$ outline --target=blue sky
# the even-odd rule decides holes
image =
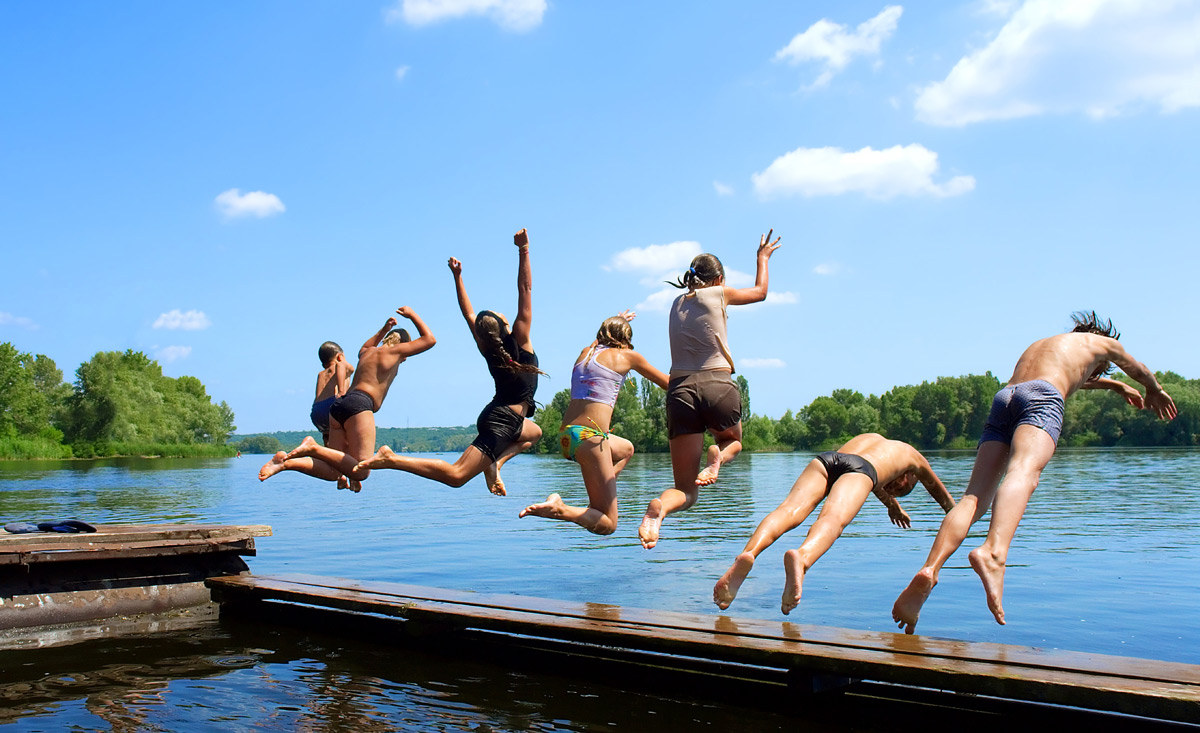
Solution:
[[[568,386],[571,362],[605,316],[636,307],[635,345],[664,369],[669,366],[663,278],[679,274],[694,252],[717,253],[735,280],[752,278],[757,237],[772,226],[784,240],[772,263],[771,301],[730,311],[731,350],[752,386],[752,410],[776,417],[840,386],[878,394],[894,385],[990,370],[1003,380],[1028,342],[1065,329],[1071,310],[1095,308],[1116,322],[1130,351],[1152,367],[1200,377],[1200,352],[1181,331],[1200,309],[1196,288],[1200,2],[963,2],[903,6],[878,3],[547,3],[540,0],[403,0],[399,2],[117,3],[0,4],[0,233],[7,277],[0,295],[0,340],[53,358],[67,375],[98,350],[137,349],[157,357],[169,376],[194,375],[234,408],[240,432],[306,428],[320,342],[332,338],[352,353],[401,304],[421,312],[439,339],[435,349],[405,364],[377,421],[384,426],[469,425],[491,394],[490,380],[459,316],[446,258],[459,257],[475,307],[511,312],[515,306],[513,231],[529,227],[534,265],[534,343],[546,372],[540,399]]]

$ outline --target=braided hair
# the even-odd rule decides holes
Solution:
[[[615,316],[607,319],[602,323],[596,334],[596,341],[601,345],[609,348],[632,349],[632,327],[624,317]]]
[[[493,312],[485,310],[478,313],[475,319],[475,332],[485,356],[499,368],[514,372],[546,374],[535,366],[528,364],[523,364],[516,360],[506,347],[505,343],[510,337],[510,332],[501,319]]]
[[[676,282],[666,281],[670,285],[682,289],[694,290],[700,287],[706,287],[714,285],[720,280],[724,278],[724,270],[720,260],[714,255],[706,253],[695,256],[691,262],[689,269]]]

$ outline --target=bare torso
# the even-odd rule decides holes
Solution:
[[[349,374],[352,370],[346,362],[335,360],[329,366],[318,373],[316,385],[316,395],[314,401],[321,401],[334,397],[337,390],[339,371]]]
[[[376,411],[380,408],[397,373],[399,365],[404,358],[386,348],[376,347],[368,347],[360,350],[358,363],[350,389],[362,391],[371,397]]]
[[[1066,333],[1042,339],[1030,345],[1018,360],[1008,384],[1016,384],[1040,379],[1050,383],[1066,398],[1082,386],[1107,359],[1113,340],[1107,337],[1086,333]]]
[[[878,478],[878,485],[883,486],[888,484],[907,473],[917,471],[921,465],[920,454],[905,442],[887,439],[876,433],[866,433],[853,438],[838,449],[838,452],[857,455],[866,460],[875,468]]]

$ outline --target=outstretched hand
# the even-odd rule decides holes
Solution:
[[[412,320],[414,315],[414,311],[408,306],[402,306],[396,310],[396,313],[407,319]]]
[[[514,244],[518,247],[528,246],[529,243],[528,238],[527,230],[523,228],[514,235]]]
[[[773,228],[760,237],[760,243],[756,254],[760,257],[769,258],[778,247],[781,237],[777,237],[772,243],[770,239],[773,232]]]
[[[617,316],[622,318],[628,322],[631,322],[636,317],[636,313],[632,310],[626,310],[617,314]]]
[[[1178,413],[1176,406],[1171,397],[1164,391],[1160,389],[1156,391],[1148,391],[1144,398],[1144,402],[1147,409],[1151,409],[1160,419],[1169,420],[1174,419]]]
[[[889,517],[892,523],[901,528],[907,529],[911,527],[911,521],[909,515],[901,508],[897,505],[896,507],[888,509]]]
[[[1145,405],[1143,397],[1140,391],[1133,387],[1122,382],[1117,382],[1122,385],[1121,395],[1127,403],[1137,409],[1142,409]]]
[[[461,276],[462,270],[462,263],[454,257],[450,257],[448,261],[448,266],[455,277]]]

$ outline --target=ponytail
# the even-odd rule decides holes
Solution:
[[[724,278],[724,269],[719,259],[714,255],[705,253],[697,256],[692,260],[689,269],[676,281],[664,281],[670,285],[682,289],[694,290],[701,287],[706,287],[714,285],[720,280]]]

